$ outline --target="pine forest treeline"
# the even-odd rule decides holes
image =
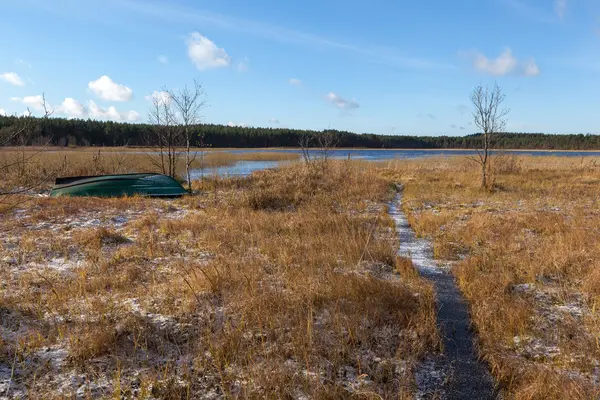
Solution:
[[[153,145],[148,141],[155,126],[148,124],[136,124],[107,121],[73,119],[0,116],[0,137],[10,136],[11,132],[25,126],[31,130],[27,144],[32,145],[47,143],[57,146],[142,146]],[[303,138],[320,134],[321,132],[294,129],[239,127],[209,124],[193,125],[192,145],[199,145],[201,140],[212,147],[260,148],[277,147],[298,147]],[[462,136],[415,136],[362,134],[340,131],[335,131],[338,139],[337,147],[376,148],[439,149],[462,149],[477,148],[481,146],[481,137],[477,134]],[[503,133],[496,135],[493,146],[499,149],[593,150],[600,150],[600,135],[580,134]]]

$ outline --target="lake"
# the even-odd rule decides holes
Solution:
[[[329,151],[330,157],[338,159],[345,159],[349,158],[353,159],[371,161],[379,161],[399,159],[414,159],[430,157],[448,156],[475,155],[478,153],[474,150],[409,150],[387,149],[378,150],[368,149],[336,149]],[[221,176],[246,176],[250,174],[254,171],[277,167],[280,163],[276,161],[241,161],[233,165],[222,167],[212,168],[208,168],[203,171],[197,169],[192,171],[192,179],[198,179],[203,174],[207,176],[215,174]],[[530,150],[519,150],[517,151],[498,151],[495,153],[535,156],[546,157],[550,156],[571,157],[600,157],[600,151],[552,151]],[[275,149],[271,150],[259,149],[234,149],[230,150],[217,150],[238,154],[258,152],[263,153],[267,152],[280,153],[291,153],[302,154],[302,150],[298,149]],[[310,150],[311,156],[319,156],[323,154],[323,150]]]

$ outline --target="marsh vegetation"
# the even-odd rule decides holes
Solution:
[[[294,163],[245,178],[210,177],[192,184],[201,194],[176,200],[71,198],[52,199],[23,194],[0,214],[0,393],[9,397],[202,398],[236,397],[247,398],[413,398],[426,359],[444,353],[435,322],[435,291],[406,258],[397,257],[398,242],[388,210],[397,183],[404,184],[404,211],[418,236],[432,240],[436,262],[450,269],[468,303],[479,350],[505,399],[585,399],[598,397],[600,266],[600,211],[596,193],[600,178],[600,165],[596,158],[573,158],[504,156],[491,158],[488,189],[480,188],[481,168],[463,156],[373,163],[333,159]],[[74,152],[71,173],[101,170],[93,162],[96,152]],[[37,166],[59,165],[66,154],[45,152]],[[130,161],[138,168],[146,161],[145,154],[132,154]]]
[[[589,399],[598,397],[599,361],[598,332],[599,270],[600,212],[597,194],[600,177],[600,166],[597,159],[536,158],[508,156],[492,160],[493,190],[480,191],[472,184],[477,181],[477,173],[466,159],[427,161],[396,162],[385,167],[389,176],[405,183],[405,210],[409,215],[409,220],[418,234],[433,239],[436,259],[452,261],[452,270],[463,293],[468,299],[474,325],[479,337],[480,352],[508,398],[525,399]]]
[[[204,195],[169,201],[138,198],[120,199],[33,199],[3,214],[0,236],[2,242],[0,308],[2,312],[1,389],[11,394],[37,397],[90,396],[153,398],[272,397],[342,398],[354,394],[361,397],[407,397],[412,393],[414,369],[423,355],[437,347],[432,289],[406,264],[396,259],[393,223],[386,214],[386,203],[392,194],[389,182],[355,164],[329,162],[327,166],[301,164],[255,174],[251,177],[204,180]]]

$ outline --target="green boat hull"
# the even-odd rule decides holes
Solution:
[[[50,197],[71,196],[112,197],[134,196],[159,197],[178,197],[188,193],[179,182],[169,176],[157,174],[143,173],[145,174],[131,174],[59,178],[58,177],[52,190]]]

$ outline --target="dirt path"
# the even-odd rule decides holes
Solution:
[[[474,342],[475,338],[470,326],[470,318],[466,302],[455,283],[454,278],[448,270],[438,266],[433,259],[433,246],[429,240],[417,238],[401,208],[402,200],[402,188],[399,188],[399,193],[390,206],[390,216],[394,219],[400,242],[399,254],[412,259],[413,263],[421,275],[432,282],[435,286],[437,302],[437,324],[443,338],[444,351],[443,356],[425,360],[416,375],[418,389],[417,398],[422,399],[432,398],[455,399],[496,399],[495,385],[486,365],[478,360]]]

